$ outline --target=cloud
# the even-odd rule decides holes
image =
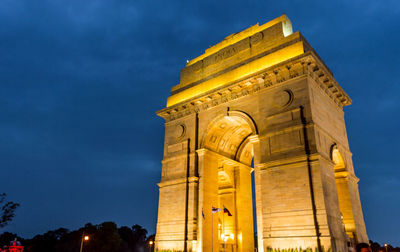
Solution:
[[[156,184],[159,180],[163,146],[163,120],[155,115],[155,111],[163,108],[171,87],[179,82],[179,71],[188,59],[194,58],[229,35],[247,28],[257,23],[262,23],[286,13],[292,21],[296,30],[300,30],[334,73],[336,78],[353,100],[353,105],[345,109],[350,146],[354,154],[355,169],[360,178],[360,190],[370,237],[382,242],[385,237],[399,243],[394,227],[382,228],[382,221],[395,216],[378,214],[382,198],[392,199],[388,204],[394,209],[399,196],[393,193],[400,184],[396,157],[400,155],[396,144],[400,139],[394,132],[399,128],[397,95],[400,90],[398,72],[400,49],[397,44],[400,38],[398,21],[399,5],[397,1],[374,2],[346,1],[325,2],[317,1],[266,2],[262,1],[206,1],[196,2],[174,1],[110,1],[100,0],[76,1],[45,0],[39,1],[22,1],[2,0],[0,4],[1,33],[0,40],[0,158],[4,177],[18,179],[5,181],[2,185],[10,198],[23,204],[9,230],[27,237],[69,223],[69,228],[75,228],[89,221],[96,223],[106,220],[114,220],[124,225],[142,224],[154,232],[158,194]],[[380,183],[374,182],[377,173],[388,174],[378,179]]]

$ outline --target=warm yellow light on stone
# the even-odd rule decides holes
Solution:
[[[206,50],[204,54],[188,62],[186,66],[181,72],[181,78],[180,83],[172,88],[172,94],[167,101],[167,107],[171,106],[231,83],[250,76],[267,68],[295,57],[304,53],[305,51],[301,36],[298,32],[293,33],[291,21],[284,15],[260,26],[258,24],[238,33],[226,37],[225,40]]]
[[[157,251],[190,251],[205,252],[216,251],[247,252],[254,251],[254,241],[252,179],[251,175],[254,170],[254,182],[258,238],[257,244],[259,252],[266,252],[299,249],[303,250],[348,251],[347,244],[368,241],[359,198],[357,181],[352,164],[345,128],[343,106],[351,104],[351,100],[335,80],[329,70],[299,32],[293,33],[290,21],[285,15],[262,25],[257,25],[228,37],[220,43],[206,50],[204,54],[192,60],[181,70],[180,83],[171,89],[171,95],[167,100],[167,107],[157,113],[166,120],[165,129],[164,153],[162,164],[157,229],[154,247]],[[227,210],[212,213],[213,207]]]
[[[187,62],[187,66],[191,65],[218,51],[239,41],[256,33],[266,29],[278,23],[283,22],[283,32],[285,37],[292,34],[292,25],[290,19],[285,15],[283,15],[262,25],[257,24],[245,30],[238,33],[233,34],[227,37],[221,42],[205,50],[205,53],[198,57]]]
[[[245,65],[223,74],[212,79],[206,81],[188,89],[182,91],[167,98],[167,107],[169,107],[184,101],[195,97],[217,88],[221,87],[235,81],[242,79],[281,62],[288,60],[304,53],[304,49],[303,42],[299,42],[294,44],[258,59],[251,62]]]
[[[335,169],[340,169],[345,167],[344,161],[342,156],[339,150],[335,147],[332,151],[332,159],[335,165]]]

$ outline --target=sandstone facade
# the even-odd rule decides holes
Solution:
[[[335,80],[331,72],[299,32],[293,33],[289,19],[284,15],[261,26],[257,25],[228,37],[220,43],[206,50],[204,54],[189,62],[181,72],[181,82],[173,87],[165,109],[158,111],[158,115],[165,119],[165,143],[160,186],[158,219],[155,246],[159,251],[254,251],[254,240],[251,172],[255,177],[256,205],[258,238],[258,251],[293,249],[304,250],[308,248],[347,252],[348,243],[368,242],[359,196],[357,180],[355,175],[345,125],[343,107],[351,104],[351,100]],[[222,211],[212,214],[212,207],[229,210],[232,216]]]

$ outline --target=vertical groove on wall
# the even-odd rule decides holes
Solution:
[[[194,144],[195,148],[194,153],[195,153],[194,158],[194,176],[198,177],[199,176],[198,171],[198,163],[197,152],[196,152],[199,148],[198,143],[199,143],[198,139],[199,135],[199,118],[198,113],[196,113],[195,120],[195,133]]]
[[[184,250],[185,252],[187,251],[188,233],[188,220],[189,198],[189,186],[190,166],[190,139],[187,139],[187,147],[188,145],[186,156],[186,197],[185,202],[186,200],[185,215],[185,222],[184,241]]]
[[[197,151],[199,148],[198,144],[199,126],[199,118],[198,113],[196,113],[195,118],[195,128],[194,147],[194,168],[193,176],[198,177],[199,177],[198,168],[198,158]],[[198,180],[196,188],[197,188],[194,193],[196,201],[195,203],[194,201],[195,213],[197,214],[196,219],[196,247],[199,242],[199,232],[198,228],[199,218],[203,218],[199,216],[199,180]]]
[[[301,121],[303,125],[303,129],[304,139],[305,150],[307,158],[307,162],[309,181],[310,193],[312,206],[314,223],[316,232],[317,240],[318,252],[322,252],[322,250],[320,238],[321,232],[320,234],[319,226],[317,218],[317,213],[315,199],[313,184],[312,173],[312,169],[310,161],[310,155],[311,151],[310,149],[307,131],[306,127],[307,123],[304,113],[304,107],[300,105],[300,113]]]

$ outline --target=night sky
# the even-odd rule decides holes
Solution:
[[[258,23],[262,24],[285,13],[292,20],[294,31],[299,30],[332,71],[336,79],[353,100],[353,104],[345,108],[348,133],[356,174],[360,179],[360,194],[369,238],[380,243],[387,242],[400,246],[400,166],[399,135],[400,51],[400,4],[399,0],[371,1],[277,1],[190,1],[47,0],[0,0],[0,163],[1,173],[0,192],[7,192],[8,199],[21,203],[14,220],[4,231],[14,232],[26,238],[60,227],[75,229],[89,222],[96,224],[106,221],[113,221],[120,225],[141,224],[151,233],[155,232],[158,199],[158,183],[160,179],[164,129],[163,120],[154,113],[164,107],[171,87],[179,83],[179,73],[186,61],[203,53],[206,48],[221,41],[225,37]]]

